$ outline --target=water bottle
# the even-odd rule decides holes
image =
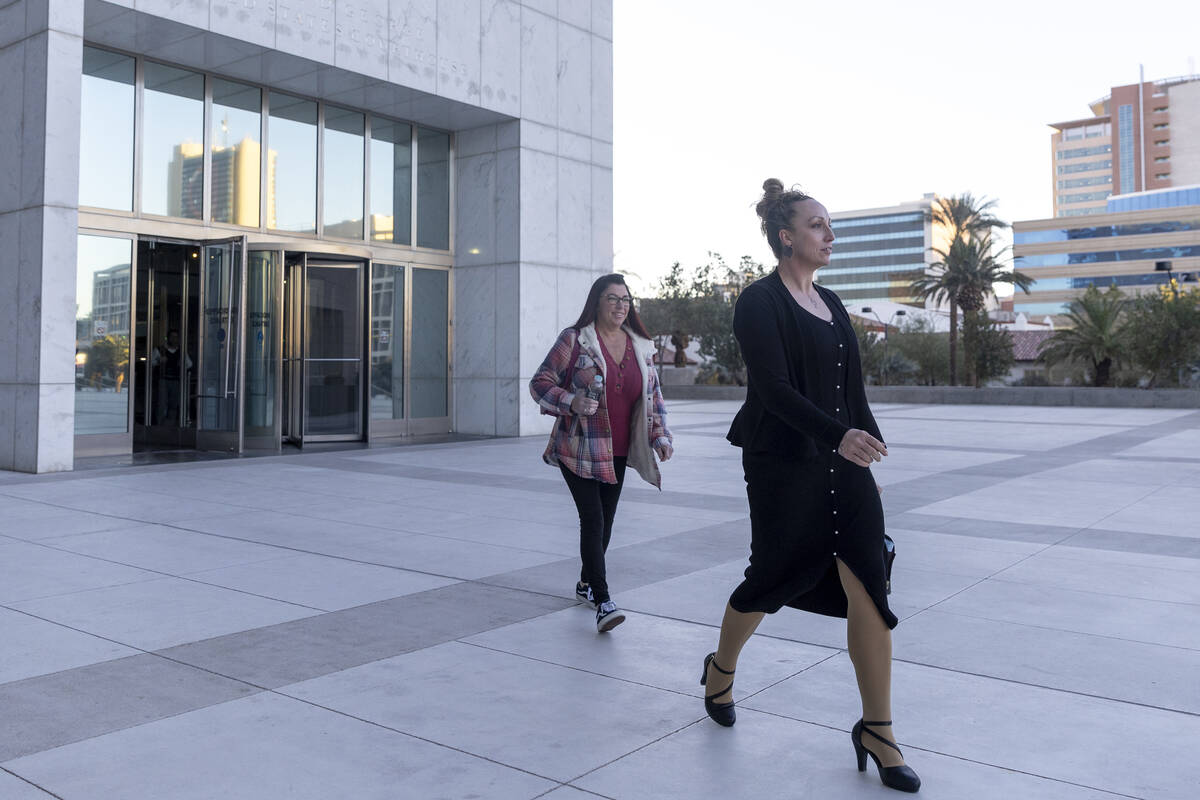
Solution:
[[[598,373],[594,376],[593,382],[586,391],[587,398],[598,402],[604,393],[604,380],[602,374]]]

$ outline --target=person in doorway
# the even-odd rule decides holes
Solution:
[[[622,274],[608,274],[594,281],[576,324],[562,331],[529,384],[530,392],[544,413],[557,416],[542,460],[559,467],[578,510],[580,529],[581,577],[575,588],[576,598],[595,607],[597,632],[608,632],[626,619],[611,597],[604,563],[627,465],[633,467],[643,479],[661,489],[661,475],[653,454],[665,462],[673,455],[673,438],[665,423],[666,411],[653,361],[656,348],[639,317]],[[599,375],[602,379],[602,389],[588,393]]]
[[[178,425],[182,378],[184,370],[190,370],[192,366],[191,358],[180,349],[180,335],[177,329],[168,330],[166,341],[153,349],[151,356],[151,367],[156,376],[157,401],[156,406],[156,425]]]
[[[836,294],[813,283],[817,270],[829,263],[835,238],[829,214],[821,203],[798,190],[785,191],[781,181],[768,179],[757,209],[763,231],[778,262],[777,270],[744,289],[735,306],[734,329],[748,372],[747,396],[728,433],[729,442],[741,448],[751,521],[751,553],[744,580],[734,589],[725,608],[717,650],[705,657],[701,684],[706,686],[705,709],[713,720],[726,727],[734,724],[733,678],[741,650],[766,613],[774,613],[784,606],[847,619],[848,651],[856,673],[863,713],[850,732],[860,772],[871,757],[885,786],[911,792],[919,790],[920,778],[905,762],[891,730],[891,630],[898,622],[887,603],[883,508],[869,467],[887,455],[887,448],[867,402],[856,337],[850,318]]]

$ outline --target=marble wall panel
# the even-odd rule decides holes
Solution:
[[[589,162],[591,159],[592,141],[589,137],[560,130],[557,137],[558,141],[557,153],[563,157],[578,161]]]
[[[10,260],[0,267],[0,385],[16,382],[19,362],[17,327],[18,285],[19,267],[15,267]],[[20,235],[20,212],[0,213],[0,240],[9,252],[19,252],[21,244]],[[5,442],[9,441],[0,430],[0,462]],[[5,152],[0,146],[0,153]]]
[[[613,174],[611,169],[593,165],[591,169],[592,215],[592,234],[591,263],[593,268],[603,272],[611,272],[613,268],[614,239],[613,212]]]
[[[553,126],[557,124],[558,22],[553,18],[526,7],[522,14],[521,83],[521,118]]]
[[[388,0],[337,0],[335,10],[335,62],[338,67],[382,79],[388,78],[388,41],[387,34],[390,9]]]
[[[585,135],[591,133],[591,85],[592,81],[591,56],[591,45],[593,37],[585,31],[564,23],[558,23],[557,124],[559,128]]]
[[[519,348],[520,336],[520,317],[521,297],[520,266],[514,262],[495,266],[495,295],[493,305],[495,309],[495,374],[501,378],[518,376],[520,370]]]
[[[496,128],[497,132],[497,149],[505,149],[520,147],[521,128],[521,124],[519,120],[512,120],[503,122],[497,124]]]
[[[43,95],[33,96],[26,84],[26,143],[23,154],[23,195],[27,204],[38,202],[64,207],[77,207],[79,194],[79,140],[81,100],[82,40],[79,36],[52,30],[45,36],[46,82]],[[40,131],[32,131],[29,123],[30,119],[42,119],[45,127]],[[30,103],[46,106],[40,116]]]
[[[39,387],[35,384],[19,383],[13,385],[14,405],[14,421],[11,441],[13,452],[11,469],[23,472],[37,473],[38,464],[38,446],[41,432],[38,417],[40,397]],[[73,423],[71,427],[73,433]]]
[[[490,378],[454,378],[454,413],[452,422],[454,430],[458,433],[492,435],[496,429],[496,403],[495,380]]]
[[[527,383],[517,378],[507,378],[495,380],[495,405],[496,427],[493,435],[504,436],[515,436],[520,435],[520,418],[521,406],[533,406],[533,402],[527,390]]]
[[[247,41],[266,47],[274,48],[276,44],[276,24],[274,3],[269,0],[211,0],[210,20],[209,27],[212,32]]]
[[[494,378],[496,374],[495,346],[497,310],[495,304],[497,288],[496,283],[497,275],[495,266],[455,268],[454,273],[455,299],[454,373],[456,378]]]
[[[591,141],[591,160],[593,164],[610,168],[613,166],[613,144],[609,142],[593,139]]]
[[[514,262],[520,259],[520,150],[515,148],[497,151],[496,157],[495,232],[495,241],[496,261]]]
[[[519,311],[520,338],[520,376],[527,381],[542,362],[562,328],[558,323],[559,317],[557,280],[560,270],[553,266],[537,264],[521,263],[519,276],[521,299]]]
[[[522,4],[528,9],[532,9],[546,15],[553,17],[557,15],[557,10],[558,0],[522,0]]]
[[[553,424],[555,417],[541,414],[538,407],[530,401],[526,402],[523,397],[518,405],[520,436],[533,435],[547,436]],[[524,382],[529,381],[526,376]]]
[[[438,59],[437,52],[437,0],[390,0],[389,33],[389,81],[431,93],[436,92]]]
[[[275,0],[276,16],[276,49],[326,64],[334,64],[334,39],[336,23],[334,4],[326,0]]]
[[[520,115],[521,79],[521,7],[512,0],[483,0],[481,7],[481,93],[479,101],[486,108],[514,116]]]
[[[496,248],[496,154],[492,152],[457,159],[457,173],[455,245],[456,265],[463,266],[494,263],[497,259]]]
[[[541,124],[522,118],[519,122],[520,134],[520,147],[552,154],[556,154],[558,150],[558,131],[554,126]]]
[[[557,262],[557,245],[558,157],[522,148],[520,152],[521,163],[520,168],[521,183],[520,194],[520,248],[522,261],[552,264]]]
[[[455,151],[459,158],[494,152],[497,148],[497,129],[495,125],[489,125],[470,129],[457,131],[455,135]]]
[[[613,142],[613,47],[612,42],[593,35],[591,39],[591,70],[590,103],[591,109],[590,128],[592,137],[600,141]]]
[[[40,281],[40,299],[39,308],[40,324],[38,381],[43,384],[74,385],[75,324],[78,239],[73,233],[78,229],[78,213],[76,207],[48,206],[41,207],[40,262],[37,276]]]
[[[591,6],[593,0],[559,0],[557,7],[557,17],[562,21],[585,30],[590,30],[592,13]]]
[[[8,262],[4,268],[17,270],[17,281],[15,303],[12,311],[15,319],[16,337],[19,346],[16,379],[21,384],[35,385],[39,382],[42,357],[41,348],[42,330],[41,311],[43,286],[42,281],[43,251],[42,253],[44,207],[39,206],[16,212],[19,226],[19,244],[15,251],[16,260]],[[74,286],[73,275],[69,285]]]
[[[24,29],[27,35],[49,29],[76,36],[82,36],[84,20],[84,4],[78,0],[28,0],[12,4],[17,7],[26,6]],[[0,29],[4,25],[0,21]],[[209,0],[202,0],[205,4]]]
[[[437,93],[441,96],[477,105],[480,101],[481,37],[481,0],[457,0],[453,3],[439,2],[437,9],[437,52],[438,56],[437,83]]]
[[[613,0],[591,0],[591,31],[601,37],[611,41],[613,37],[613,15],[614,11]]]
[[[17,385],[0,381],[0,469],[16,470],[15,460],[16,420]]]
[[[26,35],[27,0],[20,0],[0,6],[0,48],[6,48],[11,45],[22,40]],[[4,73],[8,76],[13,73]]]
[[[15,211],[23,207],[22,194],[22,180],[24,136],[24,122],[25,42],[19,42],[0,49],[0,74],[8,78],[0,82],[0,213]]]
[[[591,286],[600,273],[587,269],[560,269],[557,278],[557,289],[558,329],[563,329],[573,324],[578,318],[585,304]]]
[[[135,6],[138,11],[178,22],[199,29],[208,29],[210,24],[210,0],[136,0]],[[290,0],[280,0],[281,5],[288,5]]]
[[[591,219],[592,215],[591,168],[588,163],[559,158],[557,166],[558,175],[557,234],[557,263],[561,265],[589,268],[592,261],[592,240]]]

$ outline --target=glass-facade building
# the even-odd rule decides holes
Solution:
[[[595,276],[611,271],[611,2],[596,3],[585,13],[496,12],[481,26],[479,4],[443,2],[436,13],[402,5],[365,14],[356,2],[337,0],[306,7],[303,26],[278,16],[273,4],[140,2],[135,10],[92,0],[16,0],[29,64],[1,108],[18,137],[0,144],[0,179],[7,182],[0,222],[22,229],[21,249],[0,277],[28,289],[0,295],[14,332],[0,332],[0,345],[15,357],[0,362],[0,404],[19,413],[0,416],[0,468],[40,472],[71,468],[76,458],[163,448],[239,452],[449,432],[515,435],[544,427],[523,385]],[[0,52],[17,44],[0,37]]]
[[[1113,196],[1108,201],[1108,213],[1087,216],[1086,220],[1051,219],[1014,222],[1014,267],[1037,279],[1029,294],[1016,294],[1013,310],[1033,316],[1065,314],[1069,301],[1090,287],[1105,288],[1115,285],[1131,295],[1153,290],[1173,277],[1184,282],[1194,282],[1200,274],[1200,186]]]
[[[819,283],[836,292],[845,303],[861,305],[881,301],[911,304],[921,304],[911,295],[910,286],[914,279],[924,273],[931,260],[932,235],[931,206],[933,201],[931,195],[920,201],[884,208],[831,213],[835,238],[830,264],[819,271],[816,278]]]

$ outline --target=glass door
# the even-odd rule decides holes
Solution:
[[[244,405],[244,446],[248,449],[279,450],[283,437],[282,363],[284,287],[284,254],[281,249],[251,245],[247,253],[246,304],[246,363]]]
[[[304,267],[302,326],[302,441],[359,440],[363,433],[363,267],[363,262],[316,262],[310,255]]]
[[[202,311],[199,326],[197,373],[197,419],[196,448],[202,450],[218,450],[239,453],[243,450],[244,411],[243,396],[246,254],[246,237],[206,243],[200,247],[200,302]]]

